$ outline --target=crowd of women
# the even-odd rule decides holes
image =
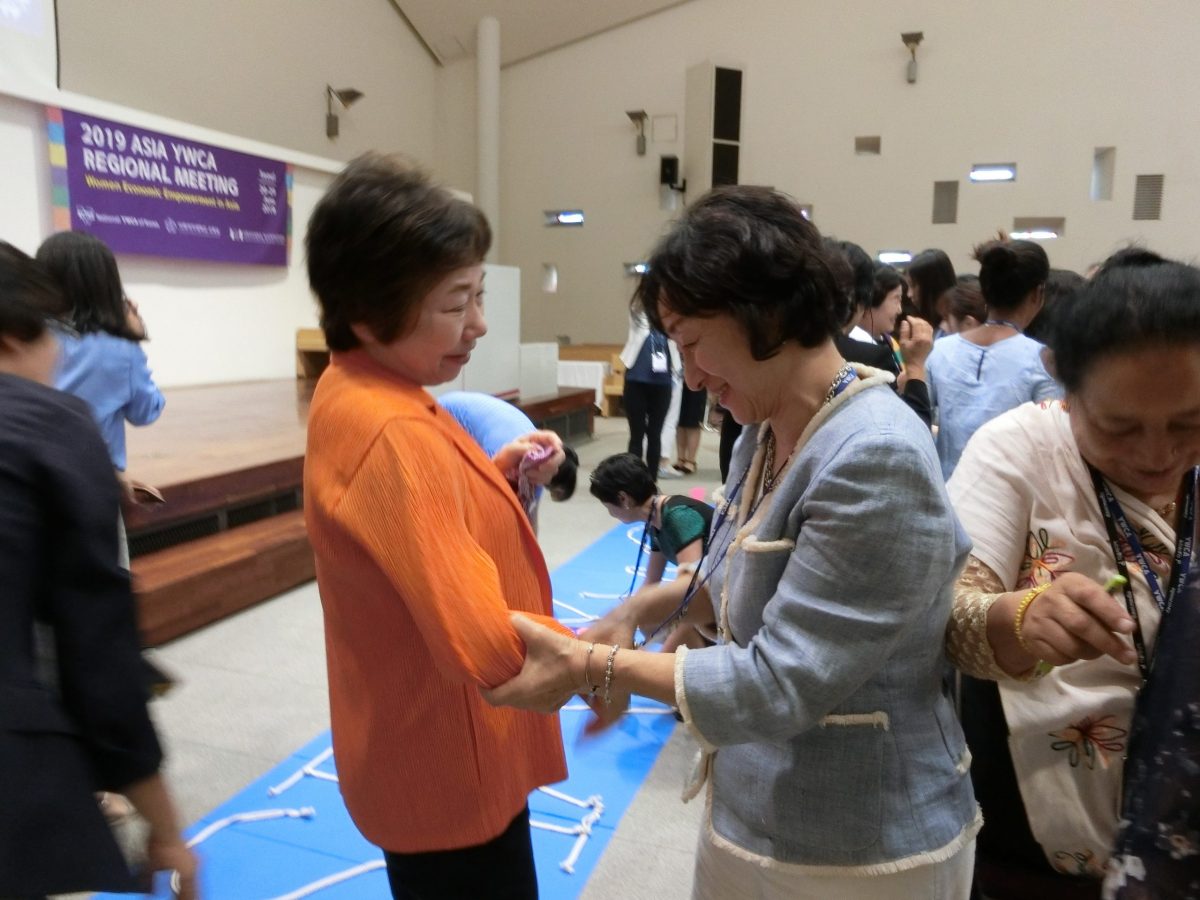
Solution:
[[[1115,253],[1087,282],[1055,274],[1041,245],[999,237],[977,246],[978,275],[958,276],[942,251],[920,253],[903,273],[875,263],[857,245],[822,237],[791,198],[767,187],[721,187],[692,203],[655,247],[631,305],[641,337],[628,351],[647,436],[674,366],[694,394],[717,401],[737,428],[713,507],[658,492],[658,446],[609,459],[592,474],[591,492],[622,522],[644,522],[651,578],[589,629],[576,635],[552,620],[549,577],[518,489],[549,483],[566,457],[557,435],[534,431],[486,452],[425,389],[455,378],[484,334],[483,261],[492,237],[483,214],[396,158],[368,155],[349,164],[317,206],[307,231],[307,267],[333,358],[312,399],[305,478],[306,515],[324,611],[334,745],[345,803],[361,832],[383,850],[395,898],[536,898],[526,794],[566,775],[556,710],[578,694],[592,705],[597,729],[616,722],[634,692],[672,705],[701,750],[685,795],[704,798],[692,889],[694,898],[1035,898],[1196,896],[1198,740],[1195,687],[1157,663],[1159,646],[1194,644],[1195,598],[1188,590],[1200,449],[1200,269],[1136,248]],[[60,322],[60,297],[33,261],[7,250],[0,273],[0,386],[6,410],[57,410],[54,430],[79,463],[48,468],[37,428],[4,432],[24,466],[4,470],[3,529],[6,573],[49,564],[64,582],[47,595],[28,571],[14,635],[3,689],[21,701],[0,732],[6,762],[79,747],[80,785],[124,789],[155,825],[150,861],[192,875],[157,769],[159,756],[139,689],[127,580],[116,559],[116,484],[76,406],[32,383],[48,380],[46,318]],[[54,690],[35,673],[34,622],[51,627],[79,660],[106,657],[111,678],[96,684],[61,651]],[[69,638],[83,623],[80,578],[104,571],[106,628],[75,647]],[[31,497],[69,489],[89,465],[96,483],[51,513]],[[0,882],[0,895],[24,896],[50,889],[35,878]],[[62,536],[63,515],[88,513],[77,547]],[[1138,713],[1139,697],[1154,694],[1160,719]],[[695,448],[683,444],[679,461],[694,468]]]

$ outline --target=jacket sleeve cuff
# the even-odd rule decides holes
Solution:
[[[692,736],[703,751],[710,753],[716,751],[717,747],[710,742],[700,731],[693,719],[687,697],[685,672],[686,660],[689,648],[682,646],[675,651],[675,662],[674,677],[676,702],[683,722]]]

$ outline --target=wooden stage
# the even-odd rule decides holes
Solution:
[[[166,404],[160,420],[145,428],[127,427],[127,476],[161,490],[165,503],[126,505],[125,513],[143,642],[150,646],[175,638],[314,578],[313,562],[302,519],[302,481],[308,408],[316,382],[310,378],[166,389]],[[539,427],[554,428],[569,442],[589,438],[592,430],[592,390],[561,387],[557,393],[518,404]]]

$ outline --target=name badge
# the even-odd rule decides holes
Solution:
[[[668,361],[666,352],[662,351],[652,351],[651,356],[651,369],[653,373],[665,373],[669,371]]]

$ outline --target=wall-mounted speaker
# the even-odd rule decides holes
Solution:
[[[671,155],[665,155],[660,158],[660,184],[673,186],[678,184],[679,180],[679,161],[677,156]]]

